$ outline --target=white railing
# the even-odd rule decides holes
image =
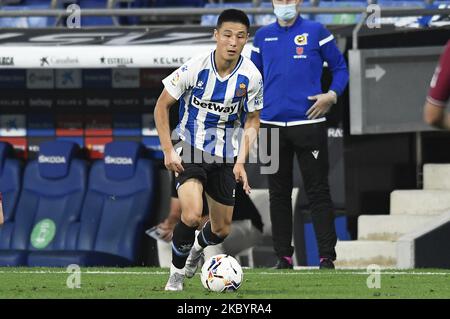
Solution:
[[[200,16],[210,14],[220,14],[225,8],[138,8],[116,9],[85,9],[81,8],[83,16],[149,16],[164,17],[175,16],[179,17],[188,16]],[[426,9],[419,7],[381,7],[381,17],[388,17],[414,16],[425,15],[446,15],[450,14],[450,8],[438,9]],[[0,10],[0,17],[24,17],[47,16],[62,17],[71,15],[72,11],[67,11],[63,9],[38,9],[34,10]],[[366,12],[366,8],[361,7],[357,8],[336,8],[314,7],[303,7],[300,13],[309,14],[361,14]],[[239,8],[248,14],[273,14],[273,8],[266,8],[257,7],[253,8]]]

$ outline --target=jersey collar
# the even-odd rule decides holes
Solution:
[[[227,80],[233,76],[239,68],[241,66],[243,59],[242,55],[240,55],[238,62],[232,72],[228,75],[224,77],[221,77],[217,71],[217,69],[215,63],[214,55],[216,50],[213,50],[210,55],[211,63],[213,70],[217,79],[222,82]]]

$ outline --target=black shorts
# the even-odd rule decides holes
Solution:
[[[204,158],[204,152],[195,148],[189,144],[182,142],[177,144],[177,148],[181,146],[182,150],[177,150],[182,158],[182,163],[184,171],[175,178],[176,188],[183,184],[187,180],[193,178],[198,179],[203,185],[204,191],[214,200],[224,205],[230,206],[234,206],[235,200],[235,191],[236,183],[233,171],[234,163],[234,159],[229,159],[217,158],[213,163],[209,160],[213,157],[208,153],[208,161],[198,160]]]

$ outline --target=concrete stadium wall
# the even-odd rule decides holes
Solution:
[[[397,268],[450,268],[450,210],[440,216],[430,223],[425,225],[419,230],[401,237],[397,243]]]

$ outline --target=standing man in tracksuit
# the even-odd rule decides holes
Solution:
[[[348,83],[348,70],[343,56],[337,47],[333,36],[322,24],[302,18],[299,14],[299,8],[302,0],[272,0],[277,21],[261,28],[255,33],[254,44],[251,58],[263,76],[265,106],[261,113],[261,127],[267,129],[270,138],[272,129],[279,128],[279,171],[269,176],[270,210],[274,247],[278,260],[276,268],[293,268],[292,256],[294,251],[292,245],[292,213],[291,196],[293,184],[293,155],[297,155],[312,213],[312,218],[318,244],[320,257],[320,268],[334,268],[336,238],[333,207],[330,194],[328,178],[328,160],[326,115]],[[324,61],[327,63],[333,77],[329,91],[324,93],[321,87],[321,79]]]

